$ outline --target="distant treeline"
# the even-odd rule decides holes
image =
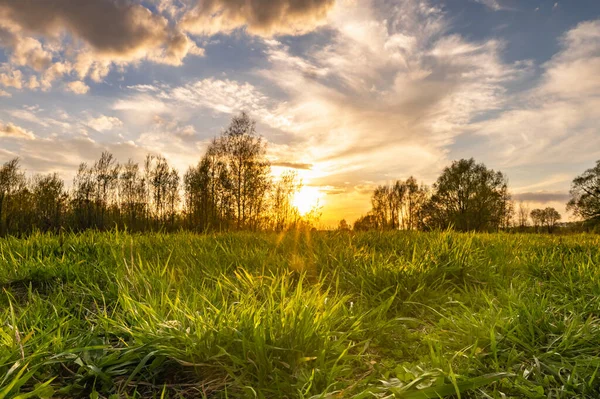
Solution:
[[[103,152],[99,160],[92,165],[80,164],[71,189],[67,190],[58,174],[38,175],[28,178],[20,168],[18,159],[11,160],[0,167],[0,234],[24,234],[35,230],[48,231],[123,228],[134,231],[191,229],[200,231],[237,229],[244,230],[280,230],[309,225],[311,215],[301,216],[292,204],[293,197],[302,185],[293,171],[286,173],[275,181],[271,175],[270,165],[266,157],[266,142],[256,133],[255,123],[246,113],[235,116],[221,135],[213,140],[198,165],[190,168],[182,177],[162,156],[148,155],[142,165],[131,160],[120,165],[111,153]]]
[[[355,221],[353,228],[358,231],[403,229],[412,230],[453,229],[461,231],[492,231],[505,230],[554,232],[562,216],[552,207],[531,210],[521,201],[517,207],[509,192],[507,178],[503,173],[492,170],[471,158],[453,162],[451,166],[445,168],[432,187],[421,184],[413,177],[390,184],[377,187],[371,195],[372,211]],[[566,207],[582,220],[577,224],[569,224],[569,228],[583,230],[598,229],[600,222],[600,160],[595,166],[573,180],[571,191],[571,199]],[[346,221],[342,220],[339,226],[341,230],[351,229]]]
[[[233,117],[228,127],[211,142],[198,165],[189,168],[182,177],[161,155],[148,155],[142,165],[131,160],[120,165],[111,153],[106,152],[92,165],[81,163],[69,191],[57,173],[27,177],[20,167],[18,159],[9,160],[0,169],[0,235],[47,231],[121,228],[136,231],[189,229],[197,231],[258,230],[283,231],[291,228],[309,228],[318,210],[302,216],[293,204],[293,198],[302,185],[293,171],[286,173],[274,180],[266,154],[266,142],[257,134],[254,122],[245,112]],[[418,183],[414,177],[377,187],[371,195],[372,210],[354,222],[353,230],[416,230],[453,229],[461,231],[493,231],[510,229],[553,232],[562,216],[553,208],[529,210],[522,202],[517,207],[511,197],[506,176],[501,172],[492,170],[471,158],[456,161],[446,168],[431,187]],[[567,208],[582,220],[585,226],[597,226],[600,221],[600,160],[596,166],[574,179]],[[342,219],[339,229],[350,229],[349,223]]]

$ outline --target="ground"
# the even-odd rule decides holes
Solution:
[[[121,232],[35,236],[23,239],[7,238],[0,241],[0,398],[50,397],[356,398],[518,397],[543,398],[600,397],[600,321],[600,235],[553,236],[545,235],[392,232],[388,233],[292,232],[280,235],[236,233],[201,235],[189,233],[133,235]]]

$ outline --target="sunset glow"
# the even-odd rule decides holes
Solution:
[[[317,187],[307,186],[303,186],[294,196],[292,201],[292,205],[296,207],[301,215],[305,215],[318,207],[322,205],[322,195]]]
[[[303,213],[320,201],[323,225],[335,226],[342,217],[353,221],[366,211],[373,187],[411,176],[428,185],[454,160],[473,157],[509,177],[514,198],[535,207],[553,206],[564,212],[572,177],[600,157],[600,74],[600,2],[595,0],[565,1],[470,0],[458,1],[432,0],[315,0],[310,2],[246,0],[241,8],[234,1],[114,0],[81,1],[86,7],[65,8],[66,2],[52,0],[1,2],[3,39],[0,43],[0,164],[17,157],[28,174],[58,172],[68,188],[80,163],[93,164],[103,151],[110,151],[119,162],[142,162],[147,154],[162,154],[183,176],[188,167],[197,164],[211,142],[238,112],[245,111],[256,121],[256,132],[264,138],[274,174],[290,170],[322,191],[307,187],[293,199]]]

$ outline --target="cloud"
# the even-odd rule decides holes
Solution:
[[[517,166],[550,164],[565,165],[596,160],[600,155],[600,136],[597,132],[597,127],[600,123],[600,76],[597,72],[600,68],[600,20],[581,23],[564,34],[560,41],[561,50],[542,66],[543,71],[539,84],[530,90],[510,97],[510,107],[499,113],[497,117],[488,119],[472,126],[473,130],[488,137],[494,148],[490,156],[505,165]]]
[[[499,0],[473,0],[477,3],[484,5],[494,11],[510,10],[511,9],[501,4]]]
[[[80,81],[72,81],[74,82],[69,82],[66,86],[68,90],[76,94],[84,94],[88,92],[89,90],[89,86],[87,86],[84,82]]]
[[[0,137],[4,137],[20,139],[33,140],[35,139],[35,135],[32,132],[25,129],[12,123],[2,124],[4,123],[0,122]]]
[[[20,119],[29,122],[38,124],[45,127],[49,126],[44,119],[40,117],[30,110],[24,109],[15,109],[13,110],[8,110],[6,111],[11,117]]]
[[[119,127],[123,126],[123,122],[119,118],[105,115],[101,115],[100,117],[94,118],[89,119],[86,124],[89,127],[95,130],[100,132],[108,130],[112,130]]]
[[[38,72],[47,68],[52,63],[52,54],[44,49],[39,41],[30,37],[23,37],[15,33],[8,29],[4,28],[0,25],[0,46],[8,48],[11,51],[10,62],[18,66],[29,66]]]
[[[23,76],[21,71],[17,69],[12,69],[9,65],[3,64],[0,68],[0,85],[7,87],[12,87],[17,89],[21,89],[23,85]]]
[[[55,78],[65,73],[75,72],[81,80],[89,76],[93,81],[98,81],[107,75],[113,65],[122,66],[143,60],[170,65],[180,65],[187,55],[203,56],[204,52],[189,36],[166,18],[137,3],[115,0],[79,0],[74,2],[69,0],[21,1],[0,0],[0,46],[5,47],[10,54],[10,64],[17,66],[27,66],[43,74],[54,66],[53,60],[60,64],[59,71],[51,71],[46,86]]]
[[[566,203],[570,199],[570,195],[568,193],[560,192],[551,192],[542,191],[538,192],[526,192],[512,195],[514,200],[521,201],[529,201],[537,203],[558,202]]]
[[[259,121],[259,128],[271,142],[269,155],[290,167],[290,163],[312,165],[297,170],[306,183],[341,188],[380,183],[414,175],[431,183],[447,161],[448,147],[459,136],[469,129],[475,118],[487,112],[501,110],[506,104],[506,84],[517,81],[532,68],[529,63],[508,64],[502,61],[503,43],[497,40],[472,41],[455,34],[448,34],[449,22],[443,10],[425,1],[409,0],[382,7],[380,2],[343,0],[328,10],[328,41],[303,48],[292,48],[274,39],[262,39],[268,64],[256,72],[252,83],[242,80],[211,78],[201,79],[178,86],[140,85],[129,87],[135,93],[116,101],[113,108],[139,118],[142,113],[161,116],[201,109],[227,115],[246,110]],[[143,136],[147,145],[161,136],[153,131]],[[365,191],[352,191],[353,201],[360,197],[368,204]],[[270,95],[274,91],[280,93],[276,99]],[[146,111],[151,107],[155,109],[154,114]]]
[[[195,7],[185,13],[182,19],[181,24],[184,29],[196,34],[210,35],[220,32],[228,33],[237,28],[246,27],[247,31],[253,34],[264,36],[269,36],[281,34],[302,34],[314,29],[325,22],[325,18],[334,5],[335,0],[197,0]]]
[[[271,165],[277,167],[281,167],[293,169],[309,170],[311,169],[313,165],[309,163],[292,162],[286,161],[276,161],[271,163]]]

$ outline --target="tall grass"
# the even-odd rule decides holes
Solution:
[[[190,233],[129,235],[121,232],[103,233],[89,232],[77,235],[35,235],[25,239],[0,239],[0,399],[33,397],[276,398],[372,398],[503,397],[556,398],[600,396],[600,268],[600,237],[589,235],[562,237],[534,235],[431,233],[318,233],[197,235]]]

